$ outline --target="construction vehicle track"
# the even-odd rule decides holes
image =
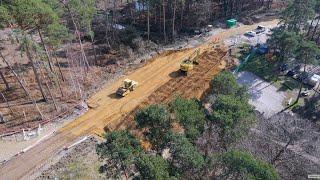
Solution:
[[[175,96],[179,95],[185,98],[201,98],[206,91],[209,87],[209,83],[213,76],[219,72],[224,68],[225,64],[226,51],[219,48],[214,49],[210,49],[203,52],[199,57],[199,65],[196,65],[192,71],[186,77],[182,72],[178,71],[172,73],[172,79],[160,87],[145,100],[137,107],[127,115],[123,117],[119,124],[112,122],[104,128],[106,130],[125,129],[127,128],[132,129],[135,127],[134,118],[135,113],[140,109],[148,105],[155,104],[162,104],[167,103]]]
[[[108,129],[112,130],[121,128],[134,127],[133,114],[141,107],[154,103],[164,103],[169,101],[175,94],[179,94],[185,97],[200,97],[209,87],[209,83],[212,77],[220,71],[226,64],[220,65],[220,61],[224,53],[212,51],[207,48],[212,48],[212,44],[209,38],[208,42],[204,43],[196,48],[201,48],[200,62],[188,76],[189,77],[178,76],[177,71],[182,60],[190,56],[195,49],[187,49],[179,51],[171,51],[161,54],[142,67],[132,72],[112,83],[106,85],[98,92],[91,97],[88,102],[90,108],[88,112],[75,120],[67,124],[48,139],[40,143],[23,154],[10,160],[6,163],[0,166],[0,179],[28,179],[40,167],[53,157],[63,150],[63,147],[69,146],[80,137],[93,134],[101,135],[104,131],[104,129]],[[125,78],[129,78],[138,81],[140,85],[137,89],[124,98],[117,98],[114,94]],[[217,34],[214,38],[224,39],[254,29],[258,24],[248,26],[242,26],[238,28],[225,30]],[[278,23],[278,19],[272,21],[264,22],[259,24],[266,26],[270,25],[274,26]]]

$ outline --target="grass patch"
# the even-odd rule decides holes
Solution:
[[[298,82],[295,80],[289,77],[285,77],[283,81],[282,80],[281,88],[280,86],[279,91],[283,91],[292,90],[290,91],[297,89],[301,88],[300,87],[300,86],[299,82]]]
[[[294,108],[293,109],[294,112],[298,114],[307,119],[313,120],[315,122],[320,125],[320,105],[320,96],[318,95],[319,96],[314,96],[310,98],[307,98],[303,99],[303,104]]]
[[[98,163],[94,163],[82,162],[85,160],[78,160],[75,162],[70,162],[70,163],[66,165],[66,169],[59,173],[57,177],[62,180],[73,179],[85,180],[88,179],[103,179],[100,175],[98,170],[100,166],[100,164]]]
[[[276,71],[277,71],[276,64],[271,62],[267,61],[265,56],[261,56],[255,55],[245,64],[243,66],[240,70],[243,71],[248,71],[253,73],[260,77],[269,82],[276,81],[277,81],[278,77]]]
[[[293,104],[292,105],[290,109],[292,110],[293,109],[297,108],[301,106],[301,102],[297,101],[299,102],[297,102]]]

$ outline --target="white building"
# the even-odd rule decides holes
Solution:
[[[308,84],[312,86],[314,86],[318,85],[319,82],[320,84],[320,75],[315,74],[313,75],[309,78]]]

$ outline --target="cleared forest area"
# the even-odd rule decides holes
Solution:
[[[301,0],[287,1],[277,0],[62,0],[0,0],[0,141],[0,179],[67,178],[150,179],[307,179],[309,174],[319,174],[319,124],[295,115],[294,108],[300,107],[299,100],[307,100],[310,92],[316,97],[316,92],[303,91],[302,74],[306,73],[307,65],[318,62],[320,37],[319,14],[320,0],[305,1]],[[279,80],[264,77],[287,77],[298,84],[296,94],[286,94]],[[290,75],[289,63],[304,65],[304,71],[298,76]],[[261,110],[253,101],[261,97],[268,100],[258,101],[266,108]],[[241,83],[237,77],[242,71],[249,75]],[[269,116],[265,113],[271,105],[276,110]],[[319,105],[311,105],[310,111],[319,112]],[[290,105],[293,95],[297,95],[297,104]],[[61,123],[51,128],[46,128],[57,123]],[[283,98],[273,98],[283,94]],[[273,89],[266,92],[267,87]],[[290,96],[289,102],[285,101]]]
[[[216,23],[230,17],[242,17],[243,21],[250,24],[255,20],[251,14],[266,12],[274,7],[281,8],[284,4],[269,0],[265,1],[246,0],[240,1],[137,1],[96,1],[92,0],[83,2],[75,0],[66,1],[26,0],[7,1],[3,0],[0,7],[2,13],[0,18],[1,24],[1,82],[0,87],[1,91],[0,106],[1,117],[0,132],[2,134],[21,131],[23,129],[33,128],[50,121],[66,116],[74,111],[74,108],[82,108],[79,103],[85,100],[103,84],[118,77],[126,71],[144,64],[149,57],[162,51],[164,45],[183,41],[188,37],[195,35],[198,31],[202,32],[206,25]]]

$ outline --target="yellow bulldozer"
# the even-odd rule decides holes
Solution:
[[[186,59],[181,62],[180,67],[180,71],[187,75],[189,71],[193,70],[194,66],[194,64],[199,64],[199,58],[200,50],[198,49]]]
[[[117,89],[116,94],[122,97],[124,97],[130,93],[130,92],[135,90],[138,85],[138,82],[128,79],[125,79],[124,81],[124,85],[122,87],[118,88],[118,91]]]

